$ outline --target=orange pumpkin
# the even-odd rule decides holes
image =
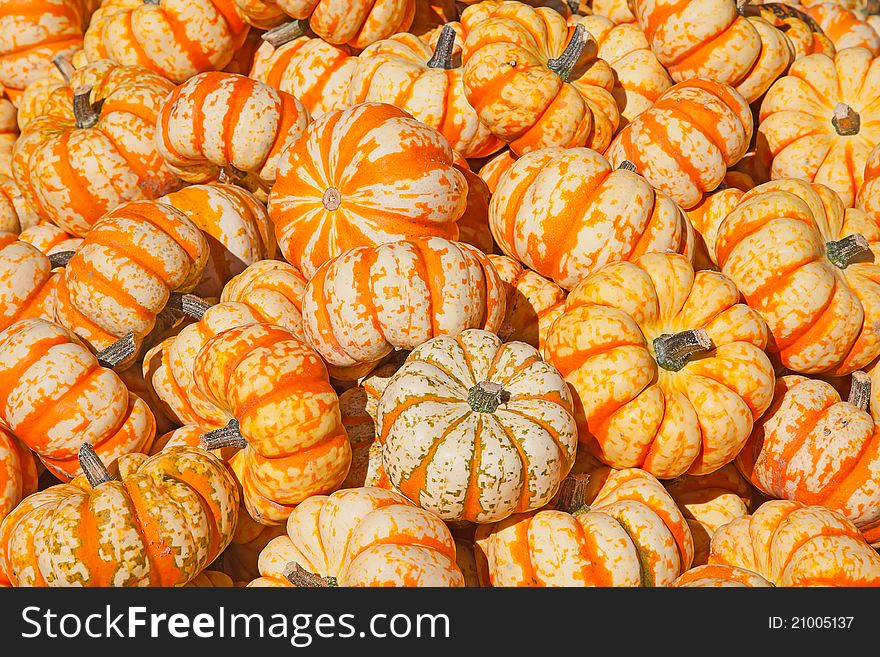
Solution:
[[[856,207],[866,212],[873,221],[880,222],[880,143],[871,150],[866,161],[863,174],[864,180],[858,192],[856,200]]]
[[[627,0],[593,0],[590,4],[592,13],[609,18],[616,24],[624,24],[636,22],[636,18],[630,8]]]
[[[36,459],[28,447],[6,429],[0,426],[0,522],[18,505],[21,500],[37,491],[37,481],[38,477]],[[2,580],[2,572],[0,572],[0,580]]]
[[[494,194],[497,187],[502,177],[513,165],[518,157],[508,149],[505,149],[486,160],[478,170],[478,175],[486,184],[491,194]]]
[[[32,245],[48,256],[57,253],[75,251],[82,242],[82,238],[75,237],[51,223],[41,223],[20,231],[19,239]]]
[[[30,244],[20,240],[12,233],[0,233],[0,329],[4,329],[20,319],[40,317],[50,320],[54,317],[54,290],[58,277],[52,273],[53,263],[45,254]]]
[[[17,119],[17,110],[16,105],[12,103],[5,89],[0,84],[0,175],[8,176],[12,176],[11,162],[13,145],[19,134],[19,129]]]
[[[362,103],[346,110],[328,112],[309,126],[305,134],[286,150],[279,161],[277,179],[269,194],[268,207],[281,253],[309,279],[323,263],[351,248],[425,236],[434,236],[454,239],[458,237],[457,221],[465,211],[467,202],[465,176],[453,166],[453,152],[447,140],[436,130],[416,120],[401,109],[382,103]]]
[[[611,263],[584,279],[566,298],[566,312],[552,324],[544,345],[544,357],[560,371],[572,387],[580,439],[598,459],[616,468],[639,467],[664,480],[684,474],[708,474],[731,462],[747,440],[754,422],[771,404],[774,376],[772,364],[763,351],[768,341],[767,326],[757,313],[740,302],[740,292],[729,278],[710,270],[695,271],[682,255],[652,253],[630,262]]]
[[[234,0],[239,12],[246,22],[254,27],[265,30],[270,30],[281,24],[289,18],[274,0]]]
[[[308,21],[313,32],[328,43],[339,45],[346,44],[357,49],[363,49],[377,41],[408,30],[415,16],[416,0],[275,0],[285,13],[294,18]]]
[[[791,4],[779,2],[770,2],[757,5],[748,5],[741,12],[747,15],[759,15],[773,26],[783,31],[793,46],[795,55],[794,60],[812,54],[821,53],[833,57],[836,52],[834,44],[823,31],[820,25],[807,13],[802,9]]]
[[[671,586],[677,587],[772,587],[773,585],[755,572],[740,567],[723,564],[702,564],[687,571],[674,581]]]
[[[826,35],[830,38],[837,50],[853,47],[864,47],[870,50],[874,56],[880,56],[880,35],[871,23],[866,20],[864,14],[843,6],[836,2],[820,2],[803,2],[805,10],[818,24]]]
[[[68,85],[71,75],[76,69],[84,67],[89,64],[84,51],[80,49],[67,56],[60,54],[53,57],[51,61],[44,63],[40,71],[39,77],[27,86],[17,99],[18,113],[17,118],[19,127],[22,131],[31,120],[45,113],[50,98],[59,90]]]

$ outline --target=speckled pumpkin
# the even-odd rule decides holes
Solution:
[[[292,144],[280,158],[277,179],[269,194],[268,211],[274,224],[279,247],[286,260],[297,267],[307,278],[311,278],[322,264],[351,248],[431,235],[455,240],[458,236],[457,221],[465,211],[467,183],[464,175],[453,166],[453,152],[447,140],[436,130],[416,120],[399,108],[384,103],[363,103],[342,111],[328,112],[309,126],[304,136]]]
[[[5,428],[0,427],[0,522],[17,506],[22,499],[37,491],[38,480],[37,463],[33,454],[28,447]],[[0,581],[4,578],[0,572]]]
[[[39,218],[25,200],[20,188],[13,178],[0,173],[0,231],[9,232],[16,234],[29,227],[39,223]]]
[[[16,586],[181,586],[196,577],[229,544],[236,526],[240,500],[235,480],[220,460],[202,450],[177,446],[152,457],[136,454],[120,457],[111,474],[96,457],[83,456],[85,474],[66,484],[55,485],[26,499],[0,526],[0,566]]]
[[[329,43],[338,45],[345,44],[358,49],[363,49],[381,39],[387,38],[396,33],[407,31],[414,19],[416,0],[275,0],[285,13],[294,18],[308,21],[313,32]]]
[[[17,119],[17,109],[9,97],[7,92],[0,84],[0,175],[8,176],[12,175],[11,163],[12,151],[14,143],[18,136],[19,130]]]
[[[767,325],[756,312],[740,302],[740,292],[729,278],[709,270],[695,271],[683,255],[646,254],[633,262],[610,263],[582,281],[566,298],[566,312],[552,324],[544,346],[544,357],[560,371],[572,387],[580,439],[598,459],[616,468],[639,467],[664,480],[684,474],[708,474],[731,462],[747,440],[755,420],[768,408],[772,398],[774,375],[772,364],[764,352],[768,338]]]
[[[880,268],[867,257],[880,239],[880,226],[859,210],[845,211],[839,196],[827,187],[793,179],[781,179],[759,185],[742,196],[737,206],[720,225],[715,243],[716,258],[722,272],[734,281],[748,304],[766,319],[772,338],[769,350],[778,354],[782,364],[794,373],[845,375],[865,366],[880,353],[880,309],[879,294]]]
[[[48,257],[34,246],[21,240],[14,233],[0,233],[0,330],[21,319],[40,317],[50,320],[54,317],[54,288],[57,283],[57,275],[52,273],[53,266]]]
[[[772,587],[773,585],[761,576],[754,572],[741,567],[722,564],[702,564],[687,571],[674,581],[671,586],[676,587]]]
[[[880,556],[864,540],[856,527],[837,512],[820,506],[809,506],[798,502],[783,500],[771,500],[761,505],[752,515],[741,517],[719,528],[713,537],[709,559],[709,564],[725,564],[751,570],[777,586],[878,586],[880,582]]]
[[[505,292],[502,281],[486,255],[470,245],[438,238],[422,238],[416,240],[392,242],[378,246],[352,249],[322,266],[309,281],[303,297],[303,320],[306,339],[327,362],[337,367],[349,367],[378,362],[395,349],[412,349],[438,335],[457,335],[467,328],[480,328],[495,332],[502,326],[505,310]]]
[[[692,227],[679,207],[664,193],[656,191],[644,177],[623,166],[615,170],[606,158],[597,152],[586,148],[569,149],[553,148],[529,153],[519,158],[501,178],[490,201],[489,214],[490,227],[497,243],[504,253],[565,289],[570,289],[597,268],[609,262],[634,259],[649,251],[670,251],[690,255],[693,250],[694,236]]]
[[[19,239],[34,246],[47,255],[77,250],[82,242],[82,238],[75,237],[51,223],[40,223],[21,231]]]
[[[836,49],[833,42],[824,32],[821,27],[806,11],[794,5],[780,2],[750,4],[740,11],[746,15],[759,15],[772,25],[784,32],[794,48],[794,60],[812,54],[821,53],[830,56],[834,56]]]
[[[830,38],[837,50],[841,50],[851,47],[866,47],[876,56],[880,56],[880,35],[871,23],[866,20],[864,14],[843,6],[837,2],[803,2],[805,12],[811,16],[819,25],[825,34]]]
[[[272,539],[259,556],[260,577],[248,585],[253,587],[274,586],[315,586],[456,587],[464,587],[464,578],[456,563],[456,547],[450,531],[440,519],[415,505],[400,494],[376,488],[366,487],[338,491],[330,495],[314,495],[295,508],[287,522],[287,535]]]

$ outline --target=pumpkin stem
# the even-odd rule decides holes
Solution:
[[[851,107],[844,103],[837,103],[834,109],[834,115],[832,119],[832,124],[839,135],[844,136],[850,136],[858,134],[860,130],[860,115]]]
[[[101,484],[111,481],[113,478],[106,467],[97,454],[91,444],[84,442],[81,446],[78,453],[78,459],[82,470],[91,487],[95,488]]]
[[[290,583],[297,587],[312,588],[337,587],[338,583],[336,577],[322,577],[306,570],[296,562],[289,562],[285,568],[282,574]]]
[[[454,68],[453,59],[453,52],[456,35],[455,29],[448,25],[444,25],[439,36],[435,50],[431,58],[427,63],[428,68],[438,68],[448,70]]]
[[[566,4],[567,4],[570,10],[573,15],[577,15],[580,8],[580,0],[566,0]]]
[[[863,371],[854,371],[852,375],[851,387],[848,399],[848,402],[859,408],[859,409],[867,413],[869,405],[871,392],[871,377]]]
[[[161,0],[143,0],[143,4],[157,6],[159,5]]]
[[[248,444],[246,440],[241,434],[238,419],[232,418],[227,425],[221,428],[205,433],[200,436],[200,443],[202,448],[209,451],[226,447],[236,447],[242,449],[246,448]]]
[[[750,0],[736,0],[736,6],[738,14],[745,15],[745,12],[750,4]]]
[[[341,204],[341,195],[338,189],[334,187],[330,187],[323,193],[322,201],[325,208],[329,211],[335,211]]]
[[[590,476],[588,473],[576,473],[574,474],[569,474],[562,482],[560,486],[556,504],[556,509],[573,515],[581,513],[588,512],[590,508],[586,501]]]
[[[476,384],[468,390],[467,400],[473,411],[480,413],[494,413],[500,404],[508,402],[509,397],[509,393],[499,384],[488,381],[484,381]]]
[[[57,54],[51,61],[61,75],[65,82],[69,82],[70,77],[75,70],[76,70],[72,63],[61,54]]]
[[[664,369],[671,371],[679,371],[686,365],[690,357],[694,354],[707,351],[712,348],[712,342],[705,329],[691,329],[672,334],[663,334],[654,339],[653,346],[657,363]]]
[[[201,320],[205,313],[212,305],[197,295],[174,292],[169,295],[165,308],[196,320]]]
[[[278,48],[303,35],[308,31],[308,21],[295,20],[275,27],[261,35],[261,39],[267,42],[275,48]]]
[[[112,369],[133,356],[137,350],[137,345],[135,341],[133,331],[127,334],[96,354],[96,358],[101,366]]]
[[[560,57],[549,60],[547,65],[549,69],[558,75],[564,82],[568,82],[570,76],[574,67],[580,59],[587,43],[593,39],[592,35],[588,32],[584,26],[579,24],[576,27],[570,41]]]
[[[100,117],[100,113],[96,110],[96,106],[91,103],[90,98],[92,86],[88,85],[83,85],[74,90],[73,103],[73,111],[75,119],[75,124],[77,128],[84,129],[93,127],[98,121]]]
[[[48,258],[53,269],[57,267],[66,267],[73,256],[75,255],[76,251],[61,251],[48,255]]]
[[[626,160],[622,160],[616,169],[620,170],[624,170],[638,173],[638,167],[632,161]]]
[[[826,256],[833,264],[839,268],[844,269],[850,264],[872,253],[867,240],[862,234],[854,234],[837,241],[831,241],[826,243]]]

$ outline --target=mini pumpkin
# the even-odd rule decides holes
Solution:
[[[841,50],[851,47],[866,47],[876,56],[880,55],[880,35],[872,24],[866,19],[865,15],[848,7],[843,6],[837,2],[820,2],[803,2],[804,9],[818,24],[826,35],[830,38],[837,50]]]
[[[37,248],[27,242],[19,240],[14,233],[0,233],[0,329],[4,329],[20,319],[39,317],[51,320],[54,315],[54,288],[57,283],[57,276],[52,273],[54,262]]]
[[[36,492],[38,480],[37,463],[34,455],[26,445],[4,428],[0,427],[0,522],[20,503],[22,499]],[[0,573],[0,580],[4,579]]]
[[[722,564],[704,564],[695,567],[685,572],[674,581],[671,586],[676,587],[772,587],[773,585],[761,576],[754,572],[741,567]]]
[[[308,21],[312,31],[328,43],[339,45],[345,44],[360,50],[381,39],[387,38],[396,33],[407,31],[414,20],[417,0],[275,0],[285,13],[294,18]]]

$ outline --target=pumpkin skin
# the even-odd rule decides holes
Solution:
[[[249,192],[233,185],[213,183],[205,185],[192,185],[160,198],[161,202],[169,204],[182,212],[204,233],[209,245],[210,253],[200,281],[191,292],[202,297],[219,297],[226,283],[250,265],[274,257],[276,248],[274,232],[265,207]]]
[[[116,465],[120,479],[105,481],[92,487],[84,476],[37,493],[24,501],[22,512],[11,514],[0,526],[0,563],[15,586],[182,586],[197,576],[229,544],[236,526],[240,496],[234,479],[221,461],[206,451],[176,446],[152,457],[134,453],[120,458]]]
[[[833,386],[827,382],[796,375],[787,375],[778,379],[773,403],[756,426],[748,442],[735,461],[737,465],[756,487],[772,498],[793,500],[808,505],[822,506],[839,512],[864,532],[880,524],[876,473],[880,466],[880,436],[867,409],[867,395],[862,406],[856,401],[843,400]]]
[[[264,30],[269,30],[285,22],[289,18],[279,6],[272,0],[234,0],[235,4],[238,9],[241,16],[251,26]],[[253,33],[252,30],[249,35]]]
[[[872,111],[872,105],[880,92],[880,62],[865,48],[846,48],[832,58],[818,53],[795,61],[786,75],[773,84],[761,103],[758,131],[759,154],[768,164],[772,178],[800,178],[828,186],[839,194],[846,207],[852,207],[864,179],[864,170],[870,152],[880,140],[880,114]]]
[[[309,21],[309,26],[316,35],[329,43],[337,45],[345,44],[360,50],[379,40],[387,38],[396,33],[407,31],[412,23],[415,15],[416,0],[275,0],[285,13],[294,18]]]
[[[506,310],[504,322],[498,330],[498,335],[503,342],[520,341],[542,349],[548,331],[554,320],[563,313],[567,292],[555,284],[523,266],[512,258],[502,255],[489,255],[489,259],[505,284],[506,292]]]
[[[331,44],[319,38],[301,35],[279,45],[274,45],[268,40],[264,41],[256,53],[249,77],[294,96],[302,103],[313,119],[317,119],[327,111],[346,108],[348,88],[358,60],[348,46]]]
[[[722,564],[702,564],[687,571],[674,581],[671,586],[678,587],[771,587],[774,586],[758,574],[744,568]]]
[[[836,52],[834,44],[822,30],[818,23],[807,13],[798,7],[779,2],[757,4],[746,6],[745,16],[755,12],[776,28],[783,30],[794,48],[794,60],[813,54],[820,53],[833,57]]]
[[[509,149],[505,149],[487,160],[478,170],[478,175],[486,184],[491,194],[494,194],[501,179],[506,172],[511,168],[518,158]]]
[[[203,232],[180,211],[164,203],[153,201],[132,201],[116,208],[95,223],[62,273],[56,291],[56,321],[70,329],[95,351],[103,349],[128,333],[133,332],[137,345],[155,327],[157,316],[167,303],[171,292],[189,292],[198,284],[209,256],[209,247]]]
[[[590,147],[602,153],[619,125],[619,111],[611,91],[614,85],[614,73],[608,63],[596,56],[595,41],[584,26],[569,26],[562,15],[546,7],[533,8],[520,2],[506,1],[498,4],[492,14],[469,29],[463,49],[463,76],[466,98],[484,124],[517,155],[547,147]],[[557,61],[565,50],[579,46],[583,48],[565,68]]]
[[[756,186],[752,178],[747,174],[735,171],[729,171],[721,185],[715,190],[704,195],[703,199],[695,206],[686,212],[695,233],[694,269],[718,269],[714,246],[717,238],[718,228],[739,202],[745,192]]]
[[[747,440],[754,422],[771,403],[774,378],[773,366],[764,352],[768,338],[767,326],[758,314],[740,301],[740,294],[731,280],[719,273],[705,270],[695,272],[683,255],[653,253],[633,261],[608,264],[585,279],[567,296],[565,313],[552,324],[544,346],[544,357],[561,372],[572,387],[580,441],[601,461],[617,468],[639,467],[664,480],[685,474],[706,475],[731,462]],[[665,336],[704,328],[712,349],[693,361],[665,362]]]
[[[750,103],[758,99],[784,71],[794,59],[794,47],[785,34],[759,16],[744,16],[738,12],[737,3],[733,0],[713,0],[664,2],[657,0],[632,0],[629,5],[654,52],[676,82],[694,78],[707,78],[732,87]]]
[[[796,373],[842,376],[865,366],[880,353],[880,341],[876,332],[878,306],[875,301],[880,273],[874,263],[842,260],[833,255],[841,239],[857,234],[863,235],[872,249],[880,237],[877,225],[859,210],[845,212],[839,196],[825,186],[794,179],[781,179],[760,185],[746,193],[719,227],[715,245],[716,258],[722,272],[733,280],[749,305],[762,315],[773,337],[769,350],[777,354],[783,366]],[[829,259],[829,252],[843,267],[836,265]]]
[[[628,0],[592,0],[591,5],[592,12],[597,15],[610,18],[616,24],[636,23],[636,19],[629,6]]]
[[[161,108],[156,123],[156,144],[159,152],[173,170],[187,182],[202,183],[216,179],[222,168],[231,167],[242,174],[250,174],[254,185],[266,187],[274,183],[279,156],[288,144],[303,134],[310,119],[306,108],[293,96],[241,75],[211,71],[196,75],[174,89]]]
[[[351,248],[432,235],[455,240],[458,236],[457,221],[465,211],[467,183],[463,174],[453,166],[453,152],[448,142],[438,131],[417,121],[401,109],[382,103],[364,103],[345,110],[328,112],[309,126],[305,134],[286,150],[279,161],[277,179],[269,195],[268,206],[279,247],[285,259],[310,279],[322,264]]]
[[[504,143],[483,124],[465,96],[462,67],[453,65],[452,54],[453,42],[447,37],[434,49],[413,34],[401,33],[370,45],[357,57],[357,65],[351,79],[347,99],[349,106],[364,102],[387,103],[403,109],[419,121],[436,129],[446,138],[452,148],[466,158],[478,158],[490,155],[503,147]],[[453,40],[456,36],[453,28],[447,28]]]
[[[454,337],[441,335],[415,348],[400,369],[390,379],[379,400],[376,423],[383,464],[392,485],[412,501],[446,521],[496,522],[514,514],[536,510],[549,502],[574,463],[577,435],[570,391],[557,371],[542,360],[536,348],[521,342],[502,343],[495,334],[471,328]],[[490,384],[502,387],[497,393]]]
[[[28,447],[5,428],[0,427],[0,522],[17,506],[22,499],[36,492],[38,483],[38,476],[36,459]],[[0,572],[0,582],[4,578]]]
[[[281,524],[287,518],[294,506],[310,496],[333,491],[345,480],[351,459],[350,446],[341,421],[338,398],[330,384],[325,366],[314,351],[283,328],[269,324],[258,323],[229,329],[211,338],[199,351],[193,365],[193,380],[207,399],[226,412],[228,419],[236,419],[247,446],[233,457],[231,464],[242,487],[244,501],[252,518],[265,525]]]
[[[640,175],[628,170],[614,169],[606,158],[595,151],[585,148],[569,149],[553,148],[529,153],[519,158],[500,180],[490,201],[489,220],[492,233],[502,252],[563,288],[570,289],[597,268],[609,262],[636,258],[647,252],[667,250],[691,256],[694,240],[693,229],[679,207],[665,194],[657,191]]]
[[[40,459],[53,475],[63,481],[70,481],[79,471],[78,451],[83,442],[89,442],[103,460],[111,461],[123,455],[148,449],[155,436],[155,419],[146,403],[128,390],[115,372],[100,365],[95,357],[68,331],[56,324],[40,319],[27,319],[16,322],[0,333],[0,379],[4,382],[0,390],[0,418]]]
[[[66,87],[70,76],[73,71],[86,66],[90,63],[86,57],[84,50],[80,49],[67,56],[58,54],[51,62],[44,62],[38,77],[24,89],[16,101],[18,112],[17,118],[19,129],[23,130],[30,121],[44,113],[50,98],[60,89]]]
[[[46,255],[68,251],[76,251],[82,242],[82,238],[74,237],[52,223],[41,223],[21,231],[18,239],[33,245]]]
[[[482,586],[668,586],[691,565],[693,545],[688,526],[672,499],[657,479],[642,470],[632,468],[605,473],[601,486],[596,486],[585,501],[589,506],[571,513],[562,510],[550,509],[512,516],[497,523],[478,525],[475,536],[477,562]]]
[[[877,586],[880,581],[880,557],[864,540],[856,527],[837,512],[820,506],[810,506],[789,500],[771,500],[761,505],[752,515],[739,518],[719,528],[712,540],[709,563],[735,566],[755,572],[776,586]]]
[[[464,578],[456,563],[456,547],[449,529],[437,517],[418,507],[398,493],[370,487],[339,490],[331,495],[316,495],[307,499],[294,510],[287,521],[287,534],[272,540],[260,554],[259,565],[260,577],[247,586],[293,586],[284,575],[288,563],[295,562],[309,572],[334,579],[337,586],[434,587],[463,587]]]
[[[661,95],[650,109],[642,113],[619,132],[605,154],[615,167],[625,160],[632,162],[638,171],[657,189],[667,194],[686,211],[699,203],[704,193],[714,190],[724,178],[728,168],[736,163],[746,154],[753,131],[751,110],[743,97],[731,87],[708,79],[694,78],[676,84]]]
[[[820,2],[816,3],[803,3],[805,12],[811,16],[819,25],[823,31],[831,40],[838,51],[852,47],[864,47],[870,50],[874,56],[880,56],[880,35],[868,21],[864,20],[863,16],[835,2]]]
[[[16,234],[29,227],[36,225],[40,220],[33,210],[27,203],[19,187],[13,178],[0,173],[0,232],[10,232]]]
[[[858,192],[856,200],[856,207],[866,212],[872,220],[877,221],[880,217],[880,143],[871,150],[866,161],[863,174],[865,179]]]
[[[494,332],[501,327],[505,310],[505,293],[502,281],[486,256],[470,245],[437,238],[422,238],[416,240],[393,242],[375,247],[362,247],[350,250],[322,266],[309,281],[303,299],[303,322],[306,339],[327,362],[337,367],[349,367],[378,362],[395,349],[412,349],[432,338],[441,335],[456,335],[469,328],[479,328]]]
[[[13,151],[13,174],[27,202],[40,217],[54,223],[73,235],[83,236],[99,217],[126,201],[156,198],[177,188],[180,182],[165,164],[153,143],[156,116],[165,97],[173,87],[170,82],[143,68],[119,66],[105,60],[72,71],[69,84],[57,88],[47,99],[43,114],[28,122]],[[81,129],[74,108],[74,90],[82,85],[93,87],[88,100],[92,109],[79,116],[89,118]]]
[[[30,244],[20,240],[12,233],[0,233],[0,329],[4,329],[20,319],[41,317],[50,321],[54,314],[54,290],[58,278],[52,272],[52,264],[46,255]]]
[[[221,69],[227,65],[236,51],[245,41],[249,28],[238,12],[232,0],[208,0],[194,5],[186,0],[160,0],[154,4],[136,0],[106,0],[93,16],[85,36],[84,47],[88,60],[111,59],[122,64],[147,67],[176,84],[180,84],[201,72]]]
[[[17,119],[17,107],[10,99],[5,89],[0,84],[0,175],[8,176],[12,176],[11,161],[13,145],[17,138],[19,133],[19,129]]]

